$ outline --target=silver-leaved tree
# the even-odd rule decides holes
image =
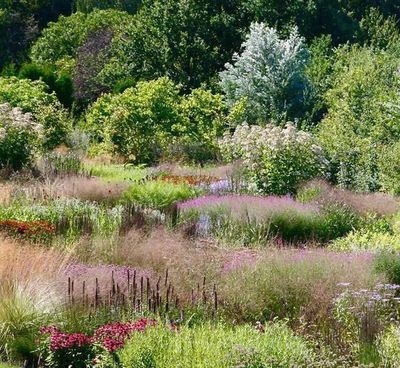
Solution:
[[[220,73],[220,84],[226,95],[228,105],[232,107],[239,103],[245,105],[244,119],[249,123],[265,124],[271,122],[283,125],[288,119],[293,120],[301,117],[307,105],[307,98],[308,82],[304,72],[309,59],[309,55],[304,40],[298,33],[297,29],[293,27],[287,39],[281,38],[276,30],[261,23],[253,23],[250,28],[250,32],[242,47],[242,53],[233,55],[233,63],[226,63],[225,70]]]

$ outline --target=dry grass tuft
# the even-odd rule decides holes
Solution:
[[[104,202],[108,202],[110,203],[119,199],[122,193],[127,187],[127,185],[123,183],[108,183],[96,178],[92,178],[72,176],[71,177],[59,178],[55,180],[48,179],[42,183],[37,183],[23,187],[17,188],[15,195],[21,194],[26,197],[37,200],[41,200],[52,199],[62,197],[77,198],[83,201]]]
[[[12,185],[8,184],[1,184],[0,182],[0,205],[4,205],[8,203],[11,197],[12,189],[13,189]]]
[[[60,302],[63,297],[62,278],[63,271],[69,262],[71,261],[69,257],[54,251],[22,244],[16,242],[5,238],[0,238],[0,292],[2,298],[11,297],[11,294],[17,293],[29,300],[41,306],[48,305]]]
[[[398,212],[400,208],[400,203],[398,199],[388,194],[380,193],[355,193],[349,190],[334,187],[322,180],[315,180],[305,185],[302,190],[305,191],[314,191],[319,192],[315,200],[318,202],[339,202],[348,205],[360,214],[375,213],[382,216],[392,215]]]

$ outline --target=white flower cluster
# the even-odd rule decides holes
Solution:
[[[11,130],[20,132],[33,133],[39,136],[42,134],[42,125],[35,122],[31,114],[29,113],[24,113],[21,109],[17,107],[13,107],[7,103],[3,103],[5,104],[0,104],[0,142],[4,140],[10,132]]]
[[[246,124],[239,125],[232,136],[226,131],[220,143],[222,151],[228,159],[241,159],[249,163],[256,163],[261,156],[267,153],[277,152],[283,148],[290,148],[294,149],[307,147],[312,152],[319,157],[322,163],[328,164],[321,147],[315,143],[314,137],[309,133],[297,130],[293,124],[289,122],[284,128],[276,126],[270,124],[265,127],[261,127],[257,125],[250,126]]]
[[[322,149],[316,142],[314,137],[309,133],[296,129],[292,123],[287,123],[284,128],[272,125],[262,127],[255,125],[251,126],[244,124],[237,127],[233,135],[226,133],[220,143],[221,150],[224,156],[228,160],[241,160],[243,164],[250,176],[259,180],[267,182],[272,180],[270,176],[279,175],[291,175],[302,180],[319,174],[323,175],[329,163],[326,158]],[[279,177],[275,179],[280,181]]]

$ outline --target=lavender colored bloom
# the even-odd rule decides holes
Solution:
[[[246,209],[259,210],[293,210],[301,212],[316,212],[319,210],[316,206],[305,204],[295,201],[292,197],[288,196],[278,197],[280,196],[270,196],[266,197],[247,195],[209,195],[178,203],[178,208],[181,210],[220,206],[224,206],[236,211],[242,211]]]
[[[201,214],[196,224],[196,232],[201,236],[207,236],[212,225],[211,220],[209,216],[205,214]]]

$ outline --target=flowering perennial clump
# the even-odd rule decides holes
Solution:
[[[31,114],[22,112],[21,108],[14,108],[6,103],[4,104],[0,104],[0,167],[9,166],[14,169],[18,169],[30,163],[35,152],[35,148],[42,133],[42,125],[36,123],[33,119]]]
[[[101,342],[104,348],[109,352],[113,352],[123,347],[126,340],[134,331],[138,331],[142,332],[149,326],[154,326],[157,321],[143,318],[133,323],[129,322],[124,323],[118,322],[107,324],[97,329],[94,336],[94,341]]]
[[[34,221],[28,222],[9,220],[0,221],[0,231],[4,230],[12,232],[16,232],[17,234],[26,235],[40,235],[51,234],[55,232],[55,227],[48,222],[44,221]]]
[[[271,125],[264,127],[244,124],[237,127],[233,135],[226,133],[220,143],[223,155],[227,161],[241,160],[249,180],[259,192],[283,195],[289,193],[294,193],[301,182],[325,175],[328,166],[328,162],[321,147],[317,143],[311,134],[296,129],[292,123],[287,123],[284,128]]]
[[[156,321],[149,319],[143,318],[133,322],[119,322],[111,323],[101,326],[97,329],[92,337],[82,333],[67,333],[63,332],[58,328],[54,326],[48,326],[40,328],[40,334],[49,336],[49,351],[54,352],[64,350],[80,348],[87,348],[98,344],[111,354],[124,346],[125,342],[134,331],[143,332],[148,327],[156,325]]]

